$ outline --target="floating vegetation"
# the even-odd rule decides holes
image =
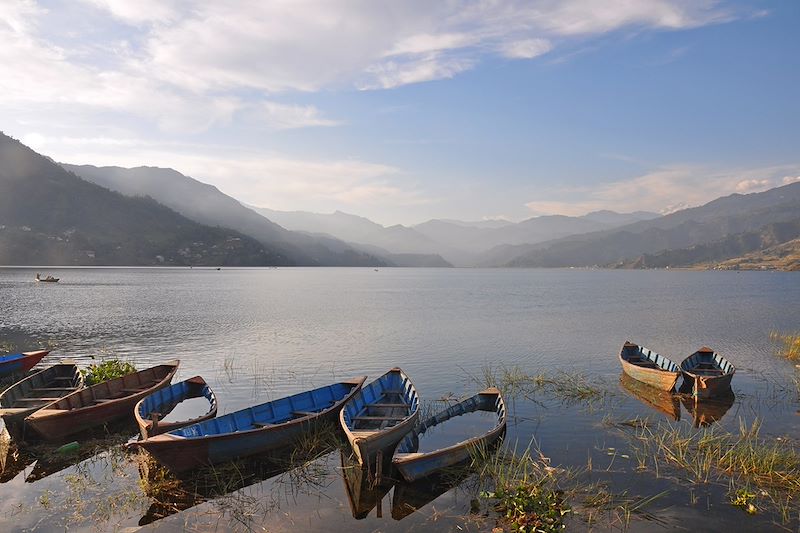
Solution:
[[[542,395],[558,399],[568,404],[584,403],[591,406],[614,394],[608,387],[597,384],[597,380],[591,380],[583,374],[571,374],[561,371],[551,374],[546,373],[528,374],[518,366],[494,365],[488,364],[483,366],[477,375],[468,373],[469,380],[483,387],[497,387],[503,395],[511,399],[521,396],[537,403],[541,403],[537,397]]]
[[[800,456],[793,442],[781,437],[769,439],[760,436],[760,423],[757,419],[749,426],[742,422],[738,434],[720,431],[715,427],[695,430],[667,425],[640,428],[635,434],[634,452],[641,465],[653,468],[658,475],[665,466],[675,467],[686,473],[692,483],[717,483],[727,479],[730,488],[731,500],[737,505],[744,504],[745,510],[770,505],[781,512],[785,520],[794,499],[800,496]],[[751,493],[750,487],[757,489]]]
[[[86,384],[88,386],[120,377],[137,371],[135,367],[132,363],[114,358],[104,360],[99,363],[90,365],[86,368],[81,370],[83,376]]]

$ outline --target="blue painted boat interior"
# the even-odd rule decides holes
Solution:
[[[419,448],[419,438],[429,429],[445,422],[453,418],[477,411],[496,412],[498,426],[505,418],[505,407],[501,396],[497,394],[477,394],[472,397],[450,406],[422,422],[400,442],[396,449],[395,453],[415,453]]]
[[[139,415],[144,419],[150,419],[151,413],[159,413],[162,417],[170,411],[179,403],[189,398],[205,397],[209,403],[208,413],[216,407],[216,399],[207,383],[200,388],[198,384],[188,381],[183,381],[159,390],[146,397],[139,406]]]
[[[352,430],[381,429],[395,425],[403,419],[414,413],[419,407],[419,399],[416,390],[408,377],[398,370],[392,370],[364,387],[344,406],[344,419],[348,428]],[[386,416],[387,412],[398,415],[396,419],[374,420],[359,420],[359,417]]]
[[[232,433],[256,429],[263,427],[281,424],[295,419],[318,413],[329,408],[346,397],[357,385],[350,383],[337,383],[244,409],[202,422],[169,432],[168,434],[188,438],[195,438]]]
[[[736,369],[730,362],[715,352],[698,351],[691,355],[681,363],[681,369],[689,373],[701,375],[707,374],[712,375],[719,375],[720,370],[723,375],[730,374]]]
[[[633,345],[624,345],[622,352],[622,358],[636,365],[636,359],[639,359],[653,362],[660,368],[672,372],[678,372],[679,370],[678,365],[669,359],[644,347]]]

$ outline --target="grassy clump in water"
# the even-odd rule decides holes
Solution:
[[[778,352],[779,355],[790,361],[800,361],[800,333],[788,334],[783,334],[773,330],[770,334],[770,339],[780,345]]]
[[[558,488],[558,479],[555,474],[558,470],[549,466],[549,461],[539,452],[538,457],[534,457],[529,446],[521,455],[502,447],[492,452],[484,447],[476,447],[471,450],[472,462],[471,468],[476,469],[479,480],[491,489],[480,492],[480,496],[491,503],[493,510],[498,513],[498,524],[520,532],[551,532],[560,531],[565,528],[564,517],[570,513],[570,507],[565,503],[564,492]]]
[[[116,359],[108,359],[96,364],[89,365],[86,369],[80,370],[83,376],[86,384],[88,386],[120,377],[137,371],[134,365],[129,362]]]
[[[657,472],[664,464],[676,467],[688,473],[691,481],[695,483],[712,483],[727,478],[729,483],[732,503],[750,510],[755,508],[757,498],[779,510],[787,520],[791,502],[800,496],[800,455],[791,442],[784,438],[767,439],[759,436],[760,423],[756,420],[750,427],[742,423],[738,434],[722,432],[714,428],[692,430],[666,425],[640,428],[636,434],[636,454],[642,464],[650,464]],[[743,498],[744,493],[751,494],[750,487],[756,488],[750,497]]]

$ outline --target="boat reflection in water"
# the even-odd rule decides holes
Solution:
[[[400,520],[423,508],[447,492],[463,483],[471,476],[472,472],[466,467],[442,473],[434,474],[411,483],[401,481],[396,484],[393,493],[391,514],[393,519]]]
[[[671,392],[663,391],[647,385],[630,377],[623,372],[620,377],[620,388],[631,396],[650,407],[662,413],[672,420],[676,421],[680,420],[681,409],[679,397]]]
[[[383,515],[383,499],[395,483],[391,476],[381,476],[380,482],[376,481],[376,476],[365,467],[360,465],[355,457],[351,453],[340,450],[342,475],[352,514],[355,519],[360,520],[366,518],[373,509],[377,508],[376,516],[381,519]],[[388,472],[392,465],[384,461]]]
[[[253,456],[185,472],[178,476],[143,451],[136,453],[143,490],[153,501],[145,514],[138,522],[141,527],[214,499],[220,498],[245,488],[279,476],[308,468],[308,472],[299,472],[288,481],[293,484],[291,491],[299,491],[299,486],[304,483],[313,485],[315,476],[323,475],[316,471],[315,461],[322,458],[335,450],[334,444],[325,442],[312,449],[285,449],[260,456]],[[252,499],[252,504],[258,506],[261,515],[276,505],[278,496],[274,494]]]
[[[0,435],[0,483],[5,483],[10,481],[15,478],[36,460],[35,456],[20,449],[14,440],[12,439],[7,430],[4,429]]]
[[[693,424],[696,428],[708,426],[721,420],[727,413],[735,402],[735,394],[730,390],[728,394],[700,401],[694,398],[687,396],[682,397],[682,402],[684,406],[693,416]]]

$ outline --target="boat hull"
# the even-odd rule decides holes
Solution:
[[[61,398],[83,387],[83,378],[75,364],[57,364],[19,381],[0,393],[0,414],[8,428],[19,427],[23,424],[25,418],[52,402],[54,397]]]
[[[31,352],[24,352],[20,354],[12,354],[0,358],[0,377],[10,375],[16,373],[24,373],[29,371],[45,357],[49,353],[49,349]]]
[[[414,482],[430,475],[442,469],[460,464],[470,459],[476,450],[489,448],[502,436],[506,428],[506,415],[504,403],[499,390],[491,387],[470,398],[451,406],[422,423],[418,428],[401,443],[393,458],[393,465],[407,482]],[[479,411],[497,412],[498,423],[488,432],[448,447],[425,453],[408,452],[415,447],[415,442],[426,430],[462,414]]]
[[[202,427],[211,424],[226,423],[235,424],[239,414],[251,412],[255,408],[249,408],[198,424],[188,426],[175,432],[166,433],[133,443],[129,446],[143,448],[171,470],[178,473],[210,465],[250,456],[264,454],[289,447],[310,432],[315,431],[325,426],[335,424],[340,411],[348,400],[359,391],[365,377],[360,379],[341,383],[350,387],[350,390],[330,406],[316,413],[310,413],[306,416],[285,422],[252,429],[234,430],[222,433],[199,436],[185,436],[200,432]],[[267,403],[258,408],[265,408],[289,398]],[[306,391],[313,395],[314,391]]]
[[[673,391],[676,383],[680,375],[677,365],[668,359],[661,356],[630,342],[626,342],[623,347],[620,353],[619,358],[623,371],[629,376],[634,379],[662,391]],[[652,357],[654,368],[650,368],[628,361],[632,358],[631,354],[638,350],[646,350],[646,355]],[[675,368],[673,370],[668,370],[663,367]]]
[[[727,360],[709,348],[705,346],[685,359],[681,364],[681,369],[684,379],[684,389],[691,387],[691,395],[698,399],[709,399],[731,394],[731,384],[736,368]]]
[[[218,407],[216,396],[201,376],[195,376],[184,381],[159,390],[137,402],[133,410],[136,421],[143,439],[213,418],[216,416]],[[159,420],[155,423],[149,414],[157,413],[159,418],[166,415],[179,403],[188,399],[205,397],[209,402],[209,410],[203,415],[188,420],[167,422]]]
[[[387,463],[395,447],[415,425],[419,416],[419,400],[416,390],[408,376],[400,368],[394,368],[368,385],[346,405],[339,415],[340,424],[350,444],[359,465],[368,467],[375,466],[381,456]],[[374,419],[376,427],[360,427],[361,419]],[[384,427],[390,421],[395,422],[393,425]]]
[[[30,428],[40,437],[46,440],[61,440],[74,434],[132,416],[133,409],[138,401],[158,390],[168,386],[180,363],[176,360],[165,365],[161,365],[98,384],[72,393],[57,401],[47,405],[25,419],[25,427]],[[153,383],[137,392],[128,393],[124,392],[126,386],[134,387],[137,382],[142,388],[141,381],[150,376]],[[117,390],[126,395],[116,398],[112,397]]]

